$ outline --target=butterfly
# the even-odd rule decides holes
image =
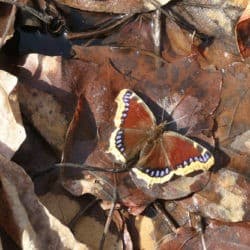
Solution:
[[[157,126],[155,117],[149,108],[141,98],[130,89],[122,89],[119,93],[115,100],[117,104],[117,109],[114,118],[114,123],[115,127],[109,139],[109,147],[106,153],[111,153],[117,162],[124,164],[128,163],[133,158],[138,157],[138,161],[131,169],[136,177],[144,181],[149,187],[155,184],[162,184],[169,181],[174,175],[179,176],[185,176],[197,170],[207,171],[214,163],[214,157],[206,148],[194,141],[174,131],[165,131],[165,121]]]

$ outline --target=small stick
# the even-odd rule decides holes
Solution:
[[[114,176],[114,183],[113,196],[112,205],[109,212],[106,223],[105,222],[104,232],[103,232],[101,241],[99,246],[99,250],[103,250],[104,249],[104,245],[106,237],[107,234],[111,223],[112,217],[114,211],[117,198],[117,189],[116,176]]]
[[[86,207],[78,212],[69,223],[68,226],[72,232],[73,230],[73,228],[79,218],[88,210],[100,200],[97,199],[95,199],[89,203]]]

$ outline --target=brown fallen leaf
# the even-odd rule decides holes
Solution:
[[[236,222],[242,221],[249,220],[250,216],[250,207],[249,203],[250,189],[250,185],[248,179],[244,176],[226,169],[221,169],[219,172],[212,174],[211,178],[209,182],[205,188],[199,192],[195,193],[192,197],[175,202],[178,207],[178,202],[182,208],[179,208],[180,213],[183,210],[193,212],[199,212],[203,217],[216,219],[221,221]],[[182,216],[185,223],[188,215],[177,213],[175,215],[179,221]],[[176,213],[178,209],[175,207],[174,213]]]
[[[9,4],[0,3],[0,7],[1,11],[0,16],[0,48],[2,48],[2,47],[6,42],[8,40],[13,36],[14,32],[14,24],[15,20],[16,8],[15,6],[7,5]]]
[[[129,22],[125,25],[124,25],[116,32],[114,32],[104,39],[103,38],[102,44],[106,46],[110,44],[115,44],[118,46],[130,47],[142,50],[145,50],[153,52],[154,50],[154,46],[153,35],[151,35],[153,31],[154,26],[149,24],[153,24],[152,23],[153,16],[152,13],[144,13],[136,18],[134,21]]]
[[[179,53],[187,53],[190,46],[197,47],[198,51],[200,51],[202,55],[199,59],[200,63],[206,67],[209,65],[212,67],[223,68],[235,62],[240,62],[242,59],[238,52],[238,49],[234,39],[235,33],[235,24],[246,7],[248,2],[247,0],[233,1],[210,1],[209,3],[206,1],[194,0],[196,1],[182,1],[172,5],[171,9],[174,21],[173,24],[166,19],[169,24],[166,24],[168,34],[168,39],[166,44],[164,44],[165,51],[164,52],[164,57],[171,60],[176,57],[176,50]],[[180,31],[173,26],[176,26],[176,21],[183,29]],[[182,34],[185,29],[189,31],[189,35],[186,31]]]
[[[235,30],[238,47],[241,54],[243,58],[246,58],[250,56],[250,47],[249,42],[250,36],[249,32],[250,28],[250,4],[249,2],[245,10],[239,20],[236,26]]]
[[[227,163],[229,168],[237,172],[247,175],[249,175],[249,168],[248,168],[250,156],[246,146],[248,141],[248,137],[243,135],[248,133],[250,125],[250,120],[248,115],[250,102],[250,91],[249,93],[250,85],[250,68],[248,64],[236,63],[227,67],[223,72],[223,83],[221,99],[219,107],[216,113],[217,131],[216,129],[215,135],[218,139],[220,144],[220,148],[230,158],[230,162]],[[222,163],[225,158],[222,153],[218,153],[218,158]],[[240,135],[242,139],[238,139]]]
[[[60,154],[63,148],[66,130],[71,116],[72,108],[74,104],[73,96],[62,69],[62,59],[58,57],[41,56],[36,54],[31,54],[26,57],[24,62],[18,71],[19,83],[18,90],[20,103],[26,119],[31,122],[36,129],[51,146]],[[41,69],[41,74],[39,73]]]
[[[247,131],[241,135],[237,136],[236,137],[234,141],[232,142],[231,146],[233,149],[243,153],[250,153],[250,131]]]
[[[248,249],[250,243],[248,235],[249,235],[249,229],[250,225],[249,222],[227,223],[214,220],[210,220],[209,224],[205,231],[202,239],[201,234],[196,232],[194,228],[186,227],[179,228],[177,231],[177,234],[166,235],[163,240],[159,245],[158,249],[197,249],[201,250],[205,248],[209,250],[216,249],[226,249],[230,250],[239,249]]]
[[[48,142],[49,144],[59,152],[61,152],[63,148],[66,129],[67,129],[68,123],[66,116],[63,113],[60,105],[56,99],[52,95],[36,89],[31,87],[27,87],[20,84],[18,88],[18,91],[20,99],[20,104],[22,105],[22,109],[27,119],[31,121],[33,125],[39,132]]]
[[[193,25],[197,31],[207,35],[213,37],[218,41],[219,40],[224,41],[224,51],[226,51],[235,54],[237,53],[237,47],[235,43],[234,36],[234,30],[235,24],[241,14],[246,7],[248,2],[247,0],[242,0],[238,1],[232,0],[227,1],[219,0],[217,1],[213,0],[208,3],[206,0],[196,0],[191,3],[188,1],[180,2],[172,7],[175,13],[180,13],[180,16],[185,20],[183,21]]]
[[[26,249],[46,249],[50,248],[55,249],[88,249],[87,246],[76,241],[70,230],[66,227],[53,216],[49,212],[39,201],[33,191],[33,185],[30,179],[20,167],[16,164],[7,160],[5,157],[0,156],[0,179],[1,187],[0,198],[1,202],[0,211],[1,214],[0,219],[0,225],[21,248]]]
[[[83,10],[97,12],[123,13],[137,13],[155,10],[156,9],[155,2],[156,1],[150,0],[146,1],[140,0],[118,0],[108,0],[104,1],[88,0],[74,1],[60,0],[59,3],[78,9]],[[166,4],[171,1],[169,0],[157,0],[157,5],[161,6]]]
[[[22,125],[22,120],[19,108],[18,98],[17,93],[15,89],[17,82],[17,78],[14,76],[4,71],[0,70],[0,100],[1,104],[0,113],[1,118],[0,129],[0,151],[1,155],[5,156],[5,157],[10,159],[18,149],[25,139],[26,135],[25,131]]]

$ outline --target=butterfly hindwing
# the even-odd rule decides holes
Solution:
[[[152,130],[153,127],[156,126],[155,118],[151,111],[141,98],[132,91],[128,89],[122,89],[116,99],[117,107],[114,119],[115,129],[112,133],[110,139],[109,144],[109,148],[107,152],[112,154],[117,162],[126,163],[130,159],[134,157],[140,150],[147,139],[147,131]]]
[[[150,152],[141,157],[136,168],[133,168],[132,171],[136,174],[137,178],[143,179],[149,186],[155,184],[161,184],[166,182],[170,180],[174,175],[181,176],[185,176],[192,172],[200,170],[205,171],[209,169],[214,163],[214,159],[211,153],[205,148],[196,142],[190,139],[175,132],[170,131],[168,132],[164,132],[162,136],[155,142]]]

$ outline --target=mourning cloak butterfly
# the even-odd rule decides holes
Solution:
[[[184,176],[195,171],[201,170],[206,171],[214,164],[214,158],[208,150],[196,142],[182,135],[172,131],[164,131],[165,123],[156,124],[156,120],[151,111],[141,98],[132,91],[128,89],[122,89],[116,99],[117,107],[114,119],[115,129],[111,135],[109,143],[109,148],[107,152],[112,154],[116,161],[124,164],[139,155],[139,159],[132,169],[137,178],[141,179],[146,182],[148,186],[155,184],[161,184],[167,182],[175,175],[180,176]]]

